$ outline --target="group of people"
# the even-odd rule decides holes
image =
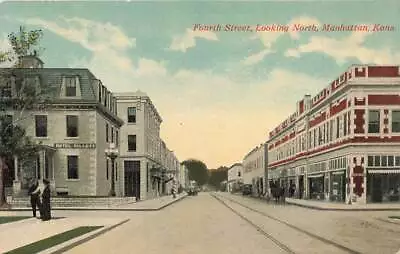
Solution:
[[[33,213],[33,217],[37,218],[36,217],[37,208],[39,208],[40,217],[38,218],[44,221],[47,221],[51,219],[50,198],[50,185],[49,187],[50,182],[44,178],[43,182],[44,186],[43,190],[41,190],[39,183],[37,179],[33,179],[31,183],[31,187],[29,189],[28,193],[30,196],[30,200],[32,208]]]

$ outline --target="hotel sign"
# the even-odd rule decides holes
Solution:
[[[94,143],[55,143],[54,146],[55,148],[66,149],[94,149],[96,148],[96,144]]]

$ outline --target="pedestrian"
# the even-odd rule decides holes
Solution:
[[[33,215],[33,217],[37,218],[36,217],[36,213],[38,207],[40,212],[41,211],[40,207],[41,207],[39,195],[40,195],[40,191],[39,184],[37,179],[32,179],[30,189],[29,187],[28,193],[30,196],[30,201],[32,209]],[[41,217],[41,212],[40,215]]]
[[[49,187],[50,182],[46,179],[43,180],[44,188],[43,192],[41,196],[42,198],[41,205],[42,211],[42,215],[41,217],[43,221],[47,221],[51,219],[51,215],[50,198],[50,185]]]

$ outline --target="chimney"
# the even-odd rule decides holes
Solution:
[[[18,67],[21,68],[43,68],[44,63],[43,62],[37,55],[36,51],[35,50],[33,55],[31,55],[23,56],[19,57],[19,62]]]

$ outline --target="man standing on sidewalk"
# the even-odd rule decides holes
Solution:
[[[41,206],[39,197],[40,191],[39,184],[37,179],[32,179],[31,186],[28,191],[29,196],[30,194],[30,199],[33,215],[33,217],[36,217],[36,212],[37,208],[39,208],[40,214],[42,217],[41,210]]]

